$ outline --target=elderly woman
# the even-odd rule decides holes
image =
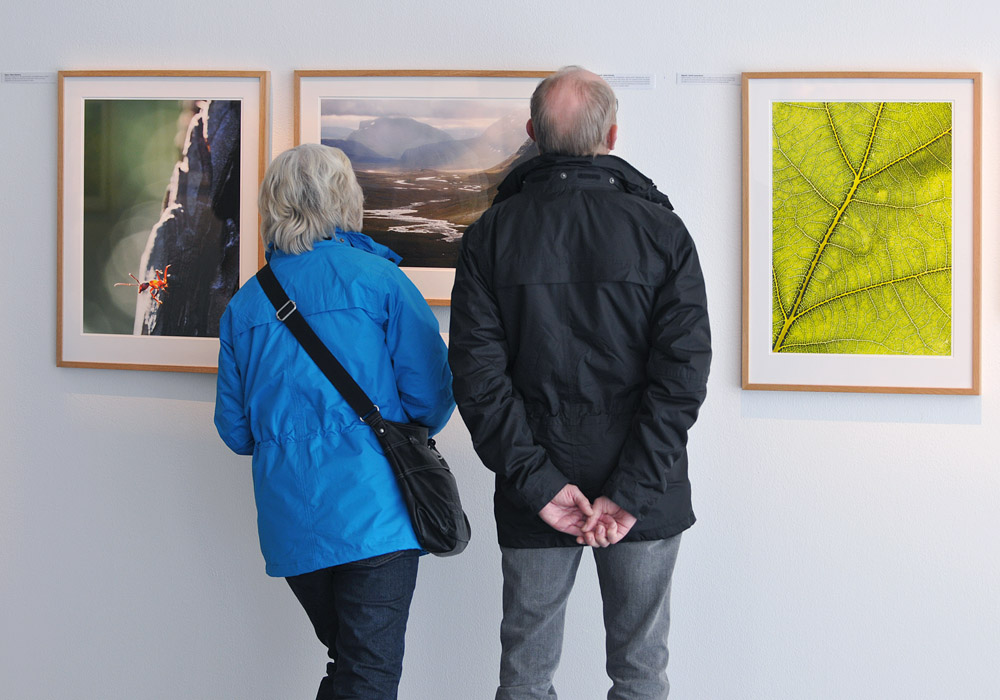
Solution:
[[[286,578],[332,658],[316,698],[396,698],[401,673],[405,626],[416,578],[419,546],[393,473],[371,429],[359,419],[281,321],[255,277],[236,293],[222,317],[215,423],[221,437],[236,454],[251,455],[260,541],[268,575]],[[280,154],[268,168],[259,195],[263,239],[274,274],[317,334],[389,420],[422,423],[435,433],[445,425],[453,409],[451,377],[437,321],[417,289],[398,268],[396,254],[360,233],[363,195],[346,156],[338,149],[309,143]]]

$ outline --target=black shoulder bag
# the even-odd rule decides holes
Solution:
[[[399,423],[384,419],[376,406],[318,337],[279,283],[269,265],[265,265],[257,274],[257,278],[276,311],[276,317],[284,323],[337,390],[365,424],[372,428],[394,472],[418,540],[423,549],[438,556],[458,555],[466,548],[471,536],[470,524],[462,508],[456,480],[424,426],[413,423]]]

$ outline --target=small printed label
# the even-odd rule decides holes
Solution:
[[[51,84],[56,82],[57,73],[48,72],[2,72],[2,82],[6,83],[29,84]]]
[[[655,88],[655,75],[651,74],[637,74],[633,73],[625,74],[599,74],[614,90],[625,89],[650,90]]]
[[[677,73],[677,84],[706,84],[729,85],[741,86],[741,78],[740,74],[691,74]]]

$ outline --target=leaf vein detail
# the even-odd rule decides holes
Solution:
[[[774,351],[779,351],[788,332],[799,316],[798,310],[815,272],[821,258],[843,215],[850,203],[861,182],[860,174],[864,172],[871,153],[879,123],[885,106],[883,101],[878,107],[867,141],[865,152],[861,165],[854,173],[854,181],[842,204],[838,209],[822,240],[819,244],[808,269],[799,287],[793,304],[773,347]]]
[[[843,292],[813,305],[799,312],[797,318],[800,318],[823,306],[854,295],[866,293],[877,289],[894,286],[908,281],[918,281],[922,278],[934,274],[951,272],[951,266],[942,266],[942,267],[931,269],[917,273],[876,283],[859,288]]]
[[[864,182],[871,179],[881,173],[889,169],[895,165],[904,161],[924,150],[925,150],[938,141],[946,136],[951,134],[952,129],[948,128],[941,133],[924,144],[914,149],[908,153],[895,159],[872,173],[861,178],[860,182]]]
[[[839,134],[834,123],[829,103],[823,103],[829,125],[842,157],[845,163],[850,170],[852,174],[856,177],[858,173],[855,170],[846,153]]]
[[[814,193],[835,211],[839,208],[825,196],[802,170],[794,163],[780,146],[780,140],[776,132],[774,136],[777,144],[776,150],[785,160],[798,174],[801,178],[814,192]]]

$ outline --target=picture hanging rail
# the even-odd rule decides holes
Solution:
[[[948,394],[980,394],[980,264],[981,74],[977,73],[743,73],[743,389]]]
[[[351,161],[365,195],[364,232],[403,257],[401,266],[431,305],[448,305],[462,234],[490,206],[500,182],[512,169],[538,153],[526,132],[530,97],[537,83],[550,73],[542,71],[330,71],[304,70],[295,73],[295,143],[321,143],[342,149]]]
[[[258,232],[257,191],[265,166],[269,83],[267,71],[164,71],[63,71],[59,73],[58,312],[57,362],[58,366],[201,372],[214,372],[217,366],[219,323],[224,308],[239,286],[255,274],[263,261]]]

